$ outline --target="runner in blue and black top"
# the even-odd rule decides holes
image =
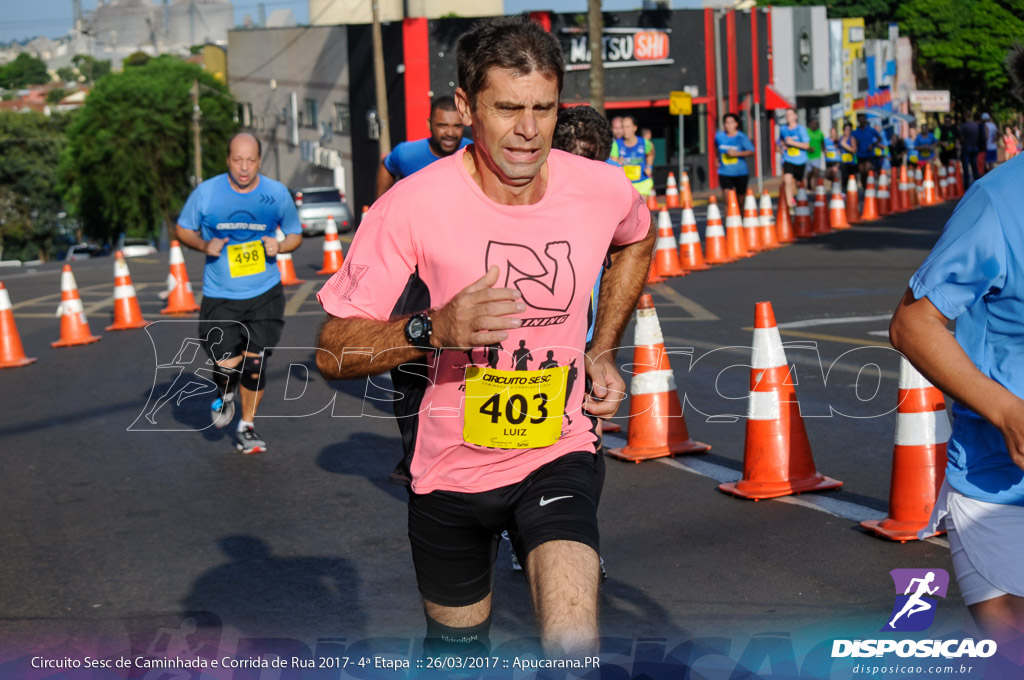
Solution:
[[[727,113],[723,118],[723,124],[724,130],[716,133],[714,139],[716,149],[718,153],[718,172],[719,182],[723,195],[723,205],[727,204],[729,188],[735,190],[737,196],[742,198],[746,193],[749,177],[749,171],[746,158],[755,155],[755,147],[749,138],[739,128],[739,120],[737,115],[733,113]]]

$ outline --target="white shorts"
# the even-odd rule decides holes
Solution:
[[[1024,569],[1020,567],[1024,560],[1024,507],[986,502],[964,496],[944,481],[940,491],[928,526],[918,534],[922,538],[932,535],[943,528],[947,529],[954,568],[959,586],[966,604],[971,605],[1007,594],[1024,597]]]

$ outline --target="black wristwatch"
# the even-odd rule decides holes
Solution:
[[[434,349],[430,341],[432,333],[432,326],[430,317],[425,313],[418,313],[411,316],[406,323],[404,330],[406,340],[411,346],[427,350]]]

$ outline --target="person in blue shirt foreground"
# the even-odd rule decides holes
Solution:
[[[972,185],[957,207],[929,256],[912,278],[890,324],[890,340],[925,377],[953,399],[953,423],[944,482],[929,525],[921,536],[946,528],[959,587],[973,617],[984,634],[999,642],[1001,653],[1019,655],[1024,641],[1024,466],[1024,238],[1024,216],[1018,208],[1024,160],[1018,157],[1000,166]],[[1021,97],[1024,80],[1024,53],[1022,49],[1011,63]],[[950,320],[956,319],[955,336],[946,331]]]
[[[718,168],[719,182],[723,195],[723,206],[727,203],[728,189],[734,189],[739,198],[746,194],[749,177],[749,169],[745,158],[755,155],[755,148],[749,137],[739,130],[739,119],[737,115],[730,112],[723,116],[723,131],[719,131],[715,134],[714,142],[719,155],[718,159],[719,163]]]
[[[379,168],[376,183],[376,198],[380,197],[399,180],[413,174],[441,158],[449,156],[472,142],[463,137],[464,124],[458,114],[453,96],[439,96],[432,101],[430,116],[428,120],[430,136],[419,140],[400,143],[384,158]]]
[[[283,184],[259,174],[262,144],[251,134],[238,132],[229,142],[227,162],[228,172],[205,181],[192,192],[177,221],[176,236],[184,245],[206,254],[199,324],[200,342],[217,369],[212,373],[219,392],[211,407],[213,424],[220,429],[233,421],[236,387],[241,401],[241,416],[236,435],[236,448],[247,455],[265,451],[268,445],[254,430],[254,420],[263,392],[265,361],[280,340],[284,322],[284,295],[276,255],[295,251],[302,243],[301,225],[291,195]],[[279,243],[275,235],[279,227],[286,237]]]

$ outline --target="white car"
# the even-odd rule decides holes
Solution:
[[[126,238],[121,250],[122,254],[125,258],[152,256],[157,254],[157,250],[150,240],[139,238]]]
[[[303,235],[324,233],[328,216],[333,217],[339,232],[347,232],[352,230],[355,225],[344,194],[337,187],[311,187],[298,190],[295,194],[295,203],[299,218],[302,225]]]

